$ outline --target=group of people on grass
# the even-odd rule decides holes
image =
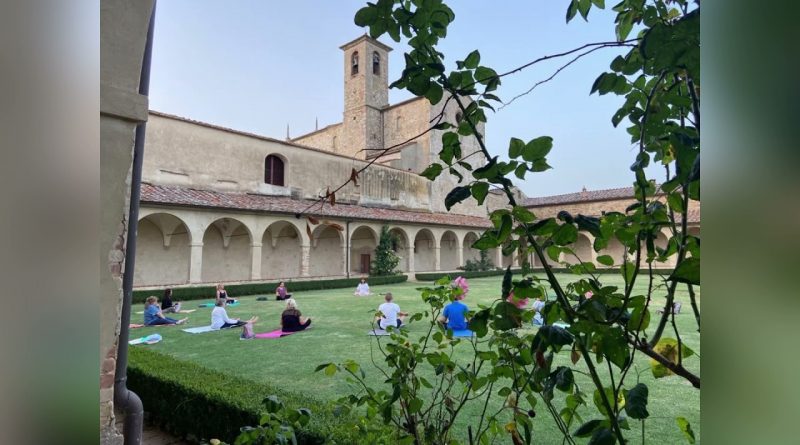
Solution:
[[[469,291],[467,280],[459,275],[452,283],[453,287],[461,290],[455,297],[453,301],[445,306],[437,320],[443,329],[458,331],[467,330],[469,308],[463,301]],[[145,302],[144,321],[145,326],[168,325],[177,325],[185,323],[189,318],[176,319],[165,316],[164,313],[181,313],[181,303],[172,301],[172,289],[166,288],[160,307],[156,296],[149,296]],[[281,315],[280,322],[281,330],[285,332],[296,332],[309,328],[311,319],[302,315],[295,300],[289,292],[284,282],[280,282],[275,291],[276,300],[286,302],[286,306]],[[211,313],[211,327],[216,330],[251,325],[257,321],[259,317],[255,316],[246,321],[228,316],[225,306],[238,301],[229,296],[223,284],[217,284],[215,305]],[[384,330],[391,326],[397,328],[401,327],[405,319],[409,314],[401,310],[399,305],[394,302],[393,293],[389,292],[384,295],[384,302],[379,306],[376,321],[378,328]],[[538,296],[531,307],[535,312],[533,323],[540,326],[544,323],[541,312],[545,304]],[[362,278],[353,295],[362,296],[371,295],[366,278]],[[506,300],[521,309],[525,308],[529,303],[528,299],[515,299],[512,293]]]

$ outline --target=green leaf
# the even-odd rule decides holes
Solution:
[[[324,372],[326,376],[332,376],[338,371],[337,367],[334,363],[330,363],[325,367]]]
[[[262,402],[265,406],[267,413],[276,413],[281,410],[284,406],[282,402],[278,398],[276,395],[271,395],[262,400]]]
[[[691,257],[689,258],[685,258],[675,269],[673,273],[668,279],[684,283],[696,285],[700,285],[700,258]]]
[[[451,190],[445,198],[445,206],[448,211],[456,204],[461,202],[471,196],[470,187],[464,186],[458,186]]]
[[[563,366],[559,366],[556,371],[555,376],[555,384],[556,388],[563,392],[570,392],[573,386],[574,382],[574,377],[571,369],[567,367]]]
[[[519,165],[518,165],[514,172],[516,177],[517,177],[523,181],[528,170],[527,166],[525,164],[521,164]]]
[[[562,327],[554,325],[544,325],[537,331],[536,337],[547,346],[551,347],[556,352],[564,345],[572,344],[573,340],[573,337],[571,333]]]
[[[573,434],[577,437],[588,437],[597,429],[603,424],[603,421],[598,419],[594,419],[585,423],[575,430]]]
[[[628,415],[629,416],[634,419],[646,419],[649,415],[647,410],[648,396],[648,389],[646,385],[640,382],[627,392],[625,410]]]
[[[591,0],[592,3],[597,7],[601,9],[604,9],[605,7],[604,0]]]
[[[432,181],[441,174],[443,168],[441,164],[434,163],[428,166],[420,175],[427,178]]]
[[[474,332],[475,332],[477,337],[482,338],[488,334],[488,321],[491,315],[489,309],[484,309],[474,314],[470,319],[468,323],[468,328]]]
[[[550,151],[553,145],[553,138],[548,136],[543,136],[534,139],[525,145],[522,155],[524,160],[531,162],[544,158]]]
[[[577,4],[578,11],[585,20],[587,19],[588,15],[591,5],[591,1],[589,0],[578,0],[578,6]]]
[[[512,210],[512,215],[519,221],[523,223],[532,223],[535,219],[535,215],[526,208],[521,206],[514,206]]]
[[[676,422],[681,431],[683,432],[684,436],[689,444],[695,444],[695,436],[690,424],[686,418],[682,417],[677,417]]]
[[[479,66],[475,71],[475,77],[476,81],[482,84],[487,85],[493,79],[497,78],[497,73],[492,69],[487,67]]]
[[[497,167],[497,158],[499,157],[495,156],[488,161],[485,165],[473,171],[472,175],[476,179],[494,179],[498,175],[499,171]]]
[[[435,105],[440,102],[443,96],[443,89],[439,84],[435,83],[431,83],[429,88],[425,95],[428,99],[431,105]]]
[[[678,359],[678,343],[676,339],[670,338],[661,338],[653,349],[672,363],[677,363]],[[661,378],[674,374],[668,368],[655,360],[651,358],[650,363],[652,372],[655,378]],[[692,350],[684,344],[682,344],[681,353],[682,360],[695,354],[693,350]]]
[[[471,193],[478,203],[478,205],[483,205],[486,196],[487,196],[489,189],[489,184],[485,182],[477,182],[471,185]]]
[[[514,159],[518,157],[522,154],[523,150],[525,147],[525,142],[517,138],[511,138],[509,146],[509,150],[508,152],[509,158]]]
[[[367,6],[362,8],[357,11],[354,18],[354,22],[357,26],[362,27],[369,26],[376,20],[378,15],[378,11],[376,7],[372,6]]]
[[[554,233],[552,238],[554,243],[559,246],[565,246],[574,243],[577,239],[578,231],[576,227],[571,224],[564,224]]]
[[[616,440],[611,430],[606,428],[604,428],[596,431],[592,436],[587,444],[588,445],[612,445],[616,444]]]
[[[502,301],[495,306],[493,313],[492,326],[493,324],[494,329],[504,331],[518,328],[522,325],[521,310],[517,308],[514,304],[509,303],[506,301]]]
[[[601,255],[596,258],[596,261],[604,265],[609,266],[613,266],[614,262],[613,258],[609,255]]]
[[[416,413],[417,412],[421,409],[423,405],[423,401],[418,398],[414,398],[409,402],[408,407],[408,412],[412,414]]]
[[[587,216],[580,214],[574,218],[579,230],[587,231],[596,237],[602,236],[600,228],[600,222],[599,218],[595,217]]]
[[[566,17],[566,22],[568,23],[574,18],[577,13],[577,0],[572,0],[567,10]]]
[[[629,261],[625,261],[620,267],[620,272],[622,276],[626,283],[630,283],[633,278],[635,271],[635,264]]]
[[[467,57],[464,61],[464,67],[468,69],[473,69],[477,68],[480,61],[480,54],[478,50],[473,50]]]

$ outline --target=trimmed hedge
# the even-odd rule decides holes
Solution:
[[[359,432],[348,419],[335,415],[332,403],[320,401],[308,396],[277,389],[269,385],[207,369],[197,364],[177,360],[170,356],[142,348],[134,347],[129,349],[128,387],[142,398],[145,410],[157,426],[180,437],[192,437],[196,440],[217,438],[232,444],[243,426],[257,426],[264,409],[262,400],[269,395],[276,395],[289,409],[307,408],[312,411],[311,420],[304,430],[296,431],[298,444],[348,444],[359,443]],[[386,438],[393,432],[386,426]]]
[[[319,290],[354,287],[359,283],[361,277],[347,278],[323,280],[311,280],[299,281],[283,280],[291,292],[311,290]],[[237,284],[225,285],[226,290],[230,297],[263,294],[273,295],[280,281],[266,282]],[[193,287],[173,287],[173,300],[182,301],[214,298],[216,294],[216,285],[206,285]],[[391,284],[405,282],[408,278],[405,274],[386,276],[373,276],[368,278],[370,285]],[[154,295],[160,298],[163,294],[163,289],[139,290],[133,291],[132,304],[143,304],[148,296]]]
[[[424,273],[414,274],[417,281],[435,281],[447,275],[453,278],[460,276],[467,278],[473,278],[504,275],[505,269],[500,270],[482,271],[466,272],[468,271],[461,271],[445,273],[441,272],[431,273]],[[619,274],[619,268],[599,268],[592,272],[595,274]],[[572,270],[565,268],[552,268],[553,273],[573,274]],[[674,269],[658,269],[653,271],[659,275],[670,275]],[[533,268],[531,273],[544,274],[544,268]],[[513,274],[520,274],[523,269],[512,269]]]

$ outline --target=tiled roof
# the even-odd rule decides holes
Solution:
[[[294,215],[306,209],[313,202],[309,200],[297,200],[289,198],[254,194],[200,190],[178,186],[156,185],[142,182],[141,193],[141,203],[185,206],[280,213]],[[317,205],[307,213],[315,216],[361,220],[395,221],[416,224],[427,224],[484,228],[492,226],[488,218],[444,213],[427,213],[338,203],[334,206],[326,204],[320,209]]]
[[[527,198],[524,205],[527,207],[583,202],[608,200],[613,199],[634,198],[634,191],[633,187],[626,187],[620,188],[600,190],[585,191],[574,193],[558,195],[539,197]]]
[[[700,223],[700,209],[696,209],[698,210],[689,210],[687,216],[688,216],[687,221],[689,223]],[[677,214],[676,217],[677,219]]]

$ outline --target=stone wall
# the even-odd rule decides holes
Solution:
[[[327,126],[321,129],[296,138],[292,138],[291,142],[302,145],[349,156],[347,148],[343,145],[342,128],[342,123]]]
[[[540,206],[532,206],[528,208],[539,218],[544,218],[555,217],[559,211],[564,210],[574,215],[581,214],[595,216],[601,215],[603,211],[608,212],[618,212],[625,213],[625,209],[638,201],[632,198],[614,199],[598,201],[578,202]],[[691,199],[689,202],[689,211],[700,210],[700,203]],[[666,198],[659,198],[663,203]]]
[[[226,130],[207,125],[151,113],[147,134],[143,178],[147,182],[169,185],[190,185],[194,187],[229,191],[259,193],[274,195],[289,195],[294,188],[305,198],[313,198],[325,193],[328,187],[335,188],[349,178],[352,168],[360,168],[366,163],[346,157],[305,148],[275,140]],[[349,184],[337,194],[337,200],[429,210],[428,180],[413,173],[377,165],[362,173],[358,187]],[[285,187],[264,184],[264,164],[266,156],[271,154],[277,155],[285,161]]]
[[[430,105],[426,98],[416,98],[388,107],[383,113],[383,128],[385,147],[390,147],[405,142],[414,136],[422,133],[429,127]],[[425,155],[429,152],[429,137],[426,135],[415,140]],[[427,155],[417,165],[409,166],[415,172],[419,173],[427,167]]]

